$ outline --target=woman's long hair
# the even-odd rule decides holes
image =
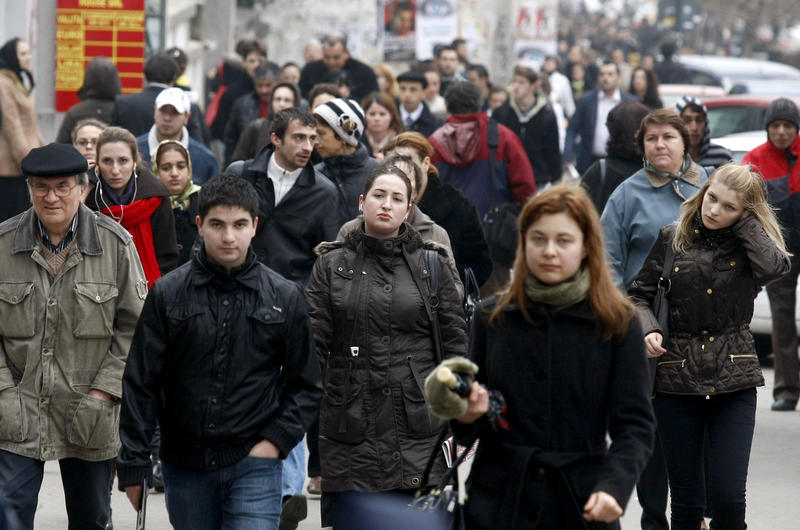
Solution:
[[[526,255],[526,234],[530,227],[544,215],[565,213],[576,222],[582,231],[587,255],[583,265],[588,269],[590,278],[589,299],[604,340],[624,335],[627,331],[631,320],[635,314],[634,307],[615,286],[606,261],[601,228],[599,218],[590,198],[581,187],[562,183],[554,186],[531,198],[525,205],[520,213],[518,225],[518,244],[513,269],[513,280],[507,290],[503,292],[489,319],[491,325],[507,305],[514,304],[518,306],[527,320],[532,320],[526,309],[525,281],[531,273],[527,266]]]
[[[681,205],[681,214],[677,222],[673,246],[674,252],[684,252],[689,245],[694,235],[694,225],[696,217],[702,206],[703,199],[709,187],[714,181],[726,186],[735,192],[741,198],[743,207],[758,219],[770,239],[774,241],[779,250],[788,256],[783,236],[773,210],[768,202],[762,178],[751,165],[739,165],[730,163],[719,167],[709,178],[696,194]]]
[[[643,98],[639,101],[650,108],[650,109],[655,110],[662,108],[663,104],[661,99],[659,96],[659,83],[657,74],[653,71],[639,66],[634,69],[631,76],[631,82],[629,88],[629,93],[636,95],[634,90],[633,79],[637,71],[643,71],[646,77],[647,87]]]

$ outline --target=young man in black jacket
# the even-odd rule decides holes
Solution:
[[[118,461],[119,484],[137,510],[143,481],[151,474],[149,443],[157,420],[162,434],[161,456],[170,522],[177,529],[217,529],[222,527],[277,528],[281,509],[282,460],[303,437],[318,408],[322,392],[311,327],[300,288],[258,262],[250,244],[256,232],[258,204],[254,188],[245,180],[225,173],[210,180],[200,192],[198,226],[203,245],[191,261],[161,279],[149,294],[135,333],[123,379],[123,402],[120,423],[122,446]]]

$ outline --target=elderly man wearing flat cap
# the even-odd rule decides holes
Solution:
[[[20,521],[20,528],[32,529],[45,460],[59,460],[70,528],[104,529],[109,518],[112,462],[120,447],[118,431],[122,377],[133,333],[147,292],[147,284],[131,235],[107,216],[97,215],[82,205],[82,195],[88,183],[86,159],[70,144],[51,144],[31,150],[21,163],[33,207],[0,224],[0,379],[0,496]]]

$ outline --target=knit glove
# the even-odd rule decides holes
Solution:
[[[425,381],[425,390],[427,402],[435,416],[445,420],[455,419],[464,415],[468,407],[468,392],[467,397],[460,395],[452,386],[442,382],[436,377],[440,369],[445,368],[461,377],[461,386],[471,387],[474,377],[478,372],[478,365],[463,357],[453,357],[444,360],[428,375]]]

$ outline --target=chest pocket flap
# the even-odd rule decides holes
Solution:
[[[81,338],[100,338],[112,336],[116,305],[115,301],[118,295],[118,290],[116,286],[108,283],[76,282],[74,289],[76,299],[74,335]]]
[[[33,336],[35,332],[35,319],[32,294],[34,287],[33,282],[0,282],[0,335],[11,338],[28,338]]]

